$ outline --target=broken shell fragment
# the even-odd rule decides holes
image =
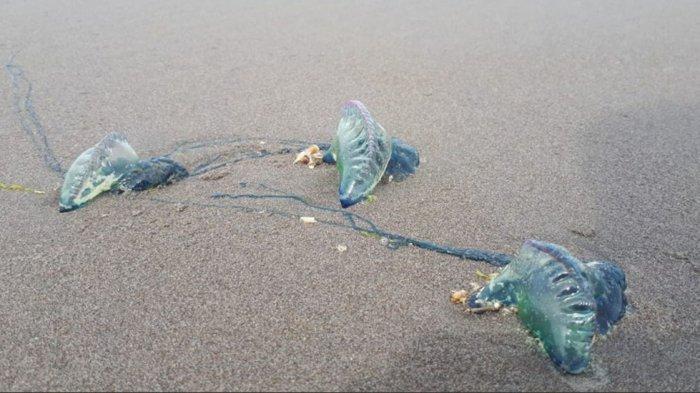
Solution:
[[[318,145],[313,144],[308,147],[302,151],[298,153],[293,163],[300,163],[306,165],[313,169],[316,165],[322,164],[323,160],[324,153],[320,149]]]
[[[465,304],[466,301],[469,295],[468,291],[464,290],[460,290],[456,291],[453,291],[451,295],[451,302],[455,304]]]
[[[502,304],[498,302],[497,302],[492,303],[492,304],[481,307],[471,308],[467,308],[466,311],[470,313],[477,314],[479,314],[487,312],[499,312],[502,308]]]
[[[301,218],[300,216],[300,221],[304,223],[305,224],[310,224],[318,222],[316,221],[315,217],[302,216]]]

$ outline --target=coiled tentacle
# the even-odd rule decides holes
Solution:
[[[125,175],[119,180],[119,187],[124,190],[142,191],[151,188],[171,183],[184,178],[189,175],[188,171],[181,165],[170,158],[164,157],[154,157],[149,159],[141,160],[135,163],[130,164]]]

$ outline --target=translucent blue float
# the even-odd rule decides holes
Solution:
[[[419,164],[419,156],[416,149],[404,142],[396,138],[391,138],[382,126],[374,119],[366,108],[361,102],[353,100],[345,104],[342,109],[342,117],[338,126],[336,136],[329,149],[323,157],[323,161],[331,164],[335,163],[340,175],[339,198],[342,207],[346,208],[359,202],[368,197],[381,179],[386,176],[394,180],[400,181],[414,173]]]
[[[59,199],[59,211],[64,212],[75,210],[105,191],[116,190],[131,190],[138,191],[143,190],[172,182],[188,176],[187,170],[179,164],[169,158],[159,157],[141,160],[122,134],[111,133],[106,136],[96,145],[83,152],[72,164],[65,176]]]
[[[589,365],[591,344],[595,334],[606,335],[610,328],[624,316],[627,302],[624,292],[626,288],[625,274],[618,266],[610,262],[581,262],[562,247],[554,244],[531,240],[524,244],[515,258],[499,272],[498,276],[469,298],[469,306],[474,310],[485,309],[497,310],[504,306],[516,307],[518,317],[530,332],[539,340],[552,361],[565,372],[575,374],[582,372]]]

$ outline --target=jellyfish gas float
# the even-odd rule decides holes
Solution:
[[[382,178],[399,181],[415,173],[420,162],[418,151],[407,143],[397,138],[391,138],[384,128],[375,120],[367,109],[360,101],[350,100],[342,107],[340,120],[335,137],[329,149],[323,157],[323,161],[330,164],[336,164],[340,176],[339,195],[339,200],[342,207],[347,208],[367,198]]]
[[[75,210],[105,191],[124,191],[128,190],[139,191],[173,182],[188,176],[187,170],[181,165],[167,157],[157,157],[141,160],[123,135],[116,133],[110,133],[102,139],[99,143],[83,152],[72,164],[65,176],[59,199],[59,211],[64,212]]]
[[[525,326],[540,342],[554,364],[566,373],[577,374],[585,370],[589,363],[591,347],[595,334],[606,335],[617,322],[624,316],[627,304],[626,293],[626,277],[621,268],[612,262],[602,261],[583,262],[574,257],[564,248],[555,244],[530,240],[524,243],[516,257],[500,271],[498,275],[469,299],[469,306],[474,310],[498,310],[503,307],[516,307],[518,317]]]

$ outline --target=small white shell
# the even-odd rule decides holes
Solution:
[[[302,217],[300,217],[300,221],[304,223],[305,224],[310,224],[315,223],[317,222],[315,218],[316,217],[312,217],[304,216]]]

